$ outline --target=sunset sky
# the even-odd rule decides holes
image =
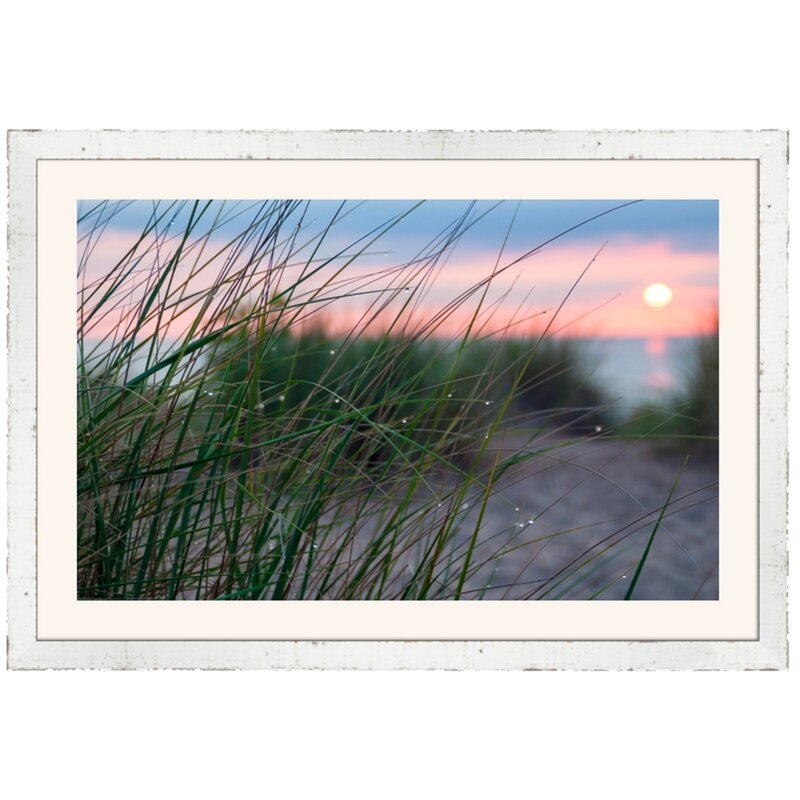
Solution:
[[[604,201],[482,200],[472,204],[463,201],[429,200],[418,206],[414,201],[369,200],[316,200],[301,204],[283,223],[296,268],[315,251],[315,259],[332,259],[317,278],[323,280],[375,237],[382,224],[410,211],[346,268],[355,290],[372,293],[338,301],[326,310],[331,324],[348,327],[377,295],[412,294],[415,315],[429,316],[498,268],[485,303],[493,311],[492,326],[514,324],[521,334],[550,323],[550,331],[570,336],[634,337],[657,338],[694,335],[708,331],[718,305],[718,202],[714,200],[646,200],[603,214],[626,202],[624,198]],[[78,205],[79,259],[84,259],[85,276],[98,276],[124,255],[155,211],[161,215],[158,258],[164,259],[179,240],[170,230],[180,232],[190,216],[191,201],[136,201],[98,205],[98,201],[85,200]],[[206,234],[216,217],[218,225],[204,251],[220,250],[217,269],[223,266],[226,245],[264,205],[260,200],[212,202],[192,235],[196,239]],[[432,254],[442,246],[440,235],[461,218],[468,226],[445,257],[433,261]],[[664,307],[649,307],[642,297],[646,286],[664,283],[673,293]],[[85,249],[84,233],[94,229],[91,251]],[[523,256],[554,237],[559,237],[529,257]],[[335,216],[336,222],[320,241],[320,236]],[[478,295],[464,307],[473,309]],[[98,236],[98,220],[103,222],[102,235]]]

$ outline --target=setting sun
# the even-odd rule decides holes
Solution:
[[[673,295],[672,289],[664,283],[654,283],[646,287],[643,292],[643,299],[645,304],[652,308],[664,308],[671,302]]]

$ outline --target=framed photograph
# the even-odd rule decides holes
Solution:
[[[787,667],[786,587],[787,429],[787,134],[783,132],[14,132],[9,135],[10,193],[9,453],[9,668],[424,669],[782,669]]]

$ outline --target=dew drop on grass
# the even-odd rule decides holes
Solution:
[[[339,404],[340,403],[340,399],[339,398],[335,398],[334,401],[335,404]]]
[[[602,426],[600,425],[596,425],[594,429],[596,433],[598,433],[602,432]]]
[[[525,526],[524,523],[520,522],[519,524],[518,522],[518,527],[523,528]]]
[[[402,418],[402,424],[407,424],[408,421],[407,418]]]
[[[515,512],[519,512],[520,511],[520,507],[515,507],[514,510]]]
[[[534,523],[534,519],[528,519],[528,524],[531,525]]]
[[[439,502],[437,505],[437,508],[441,508],[443,507],[443,503]]]
[[[452,393],[448,393],[447,396],[448,398],[452,398],[453,396],[453,394]]]
[[[494,401],[490,400],[483,401],[485,406],[488,406],[492,405]]]
[[[329,352],[330,355],[335,355],[336,351],[335,349],[331,349]]]
[[[278,399],[282,402],[285,400],[285,395],[281,394]]]

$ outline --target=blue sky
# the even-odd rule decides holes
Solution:
[[[465,201],[329,200],[297,201],[289,216],[281,221],[281,240],[290,242],[295,262],[311,257],[327,260],[341,252],[356,253],[380,231],[385,231],[349,269],[363,275],[385,273],[384,286],[392,286],[392,268],[437,250],[458,220],[469,220],[438,274],[436,286],[426,286],[426,296],[419,298],[421,313],[429,313],[483,278],[500,260],[504,266],[552,238],[559,237],[531,259],[525,259],[493,283],[497,295],[513,291],[512,303],[527,303],[533,317],[556,308],[570,291],[570,306],[562,313],[573,335],[644,336],[694,335],[708,326],[718,302],[718,245],[719,209],[717,200],[647,200],[630,204],[623,198],[606,200],[495,200]],[[93,229],[93,239],[98,240],[98,221],[103,235],[124,253],[151,219],[158,218],[158,234],[183,231],[194,207],[205,209],[192,235],[202,236],[217,224],[213,237],[221,247],[239,235],[256,218],[264,219],[263,207],[277,201],[244,200],[236,201],[81,201],[78,206],[78,236]],[[671,285],[675,299],[666,309],[647,308],[642,300],[644,288],[657,281]],[[570,288],[601,247],[603,253],[574,291]],[[101,257],[115,259],[114,249],[96,248]],[[324,231],[321,248],[313,252]],[[98,260],[92,267],[103,270]]]
[[[575,242],[623,236],[640,241],[662,238],[669,241],[676,251],[716,252],[718,245],[718,202],[714,200],[647,200],[614,212],[574,230],[565,239]],[[509,242],[510,249],[530,247],[531,242],[538,244],[585,220],[624,202],[626,198],[607,200],[482,200],[473,205],[472,214],[476,217],[488,212],[473,228],[467,239],[471,245],[491,249],[502,239],[515,213],[516,218]],[[402,221],[395,229],[397,236],[402,235],[410,249],[423,246],[430,240],[432,232],[441,230],[467,210],[469,204],[465,201],[434,200],[426,202]],[[141,230],[154,211],[180,226],[188,220],[191,206],[190,201],[153,201],[140,200],[131,202],[115,214],[111,223],[115,227],[128,230]],[[345,206],[346,215],[338,230],[364,232],[413,207],[417,201],[371,200],[365,203],[350,199]],[[321,226],[341,207],[341,200],[317,200],[309,203],[304,224]],[[225,212],[232,220],[247,217],[262,201],[225,201]],[[223,204],[215,200],[205,213],[205,219],[210,223]],[[78,212],[80,216],[102,201],[80,201]],[[201,224],[198,233],[205,229]]]

